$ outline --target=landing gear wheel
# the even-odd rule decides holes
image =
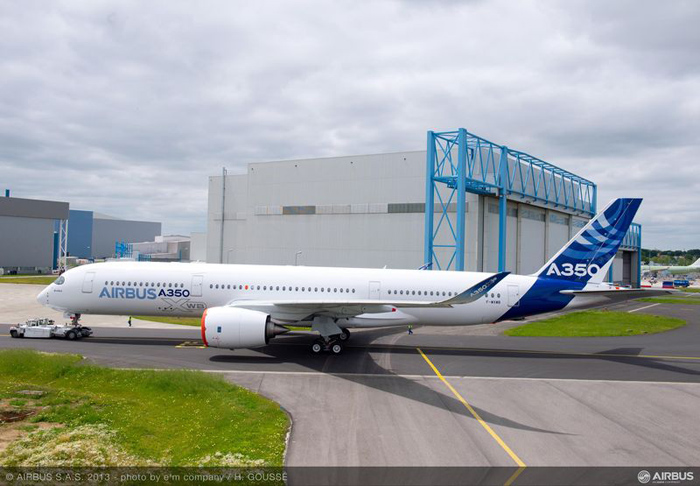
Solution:
[[[71,330],[66,334],[66,338],[69,340],[75,340],[77,337],[76,332]]]
[[[330,350],[333,354],[337,355],[341,353],[343,348],[343,346],[339,343],[335,343],[331,345]]]
[[[338,339],[341,341],[347,341],[350,337],[350,331],[346,328],[341,328],[342,332],[339,336],[338,334]]]
[[[314,354],[318,354],[322,352],[324,348],[324,347],[319,341],[313,343],[311,349]]]

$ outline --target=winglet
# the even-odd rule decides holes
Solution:
[[[493,275],[464,291],[456,296],[441,302],[439,304],[453,305],[470,303],[476,301],[482,296],[486,294],[511,272],[502,272]]]

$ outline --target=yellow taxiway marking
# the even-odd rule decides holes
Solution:
[[[417,350],[440,380],[444,383],[457,398],[468,410],[479,423],[492,437],[506,452],[520,468],[526,468],[525,464],[511,449],[500,437],[480,416],[476,411],[463,397],[444,377],[427,356],[423,352],[420,348],[416,348]],[[513,475],[506,484],[511,484],[517,475]]]
[[[440,347],[431,347],[426,349],[440,351],[448,350],[453,351],[484,352],[502,353],[507,354],[511,353],[516,354],[538,354],[562,356],[587,357],[613,357],[636,358],[696,360],[700,360],[700,356],[686,356],[664,355],[637,355],[617,353],[590,353],[558,351],[538,350],[506,349],[480,348],[470,348]],[[402,346],[398,345],[392,347],[401,348],[409,348],[409,346]],[[371,345],[368,349],[372,349]]]
[[[513,483],[517,478],[526,468],[525,466],[521,466],[516,470],[504,484],[504,486],[509,486],[513,484]]]
[[[175,346],[177,348],[182,348],[186,347],[191,348],[196,348],[203,349],[207,347],[203,345],[198,341],[185,341],[180,344]]]

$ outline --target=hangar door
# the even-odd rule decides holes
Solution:
[[[622,280],[623,284],[628,285],[632,285],[632,257],[633,253],[625,250],[622,254],[623,258],[623,276]]]

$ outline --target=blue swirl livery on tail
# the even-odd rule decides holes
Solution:
[[[643,199],[620,198],[613,201],[602,211],[595,216],[576,236],[544,265],[535,275],[541,278],[570,281],[582,284],[602,282],[626,234]]]

